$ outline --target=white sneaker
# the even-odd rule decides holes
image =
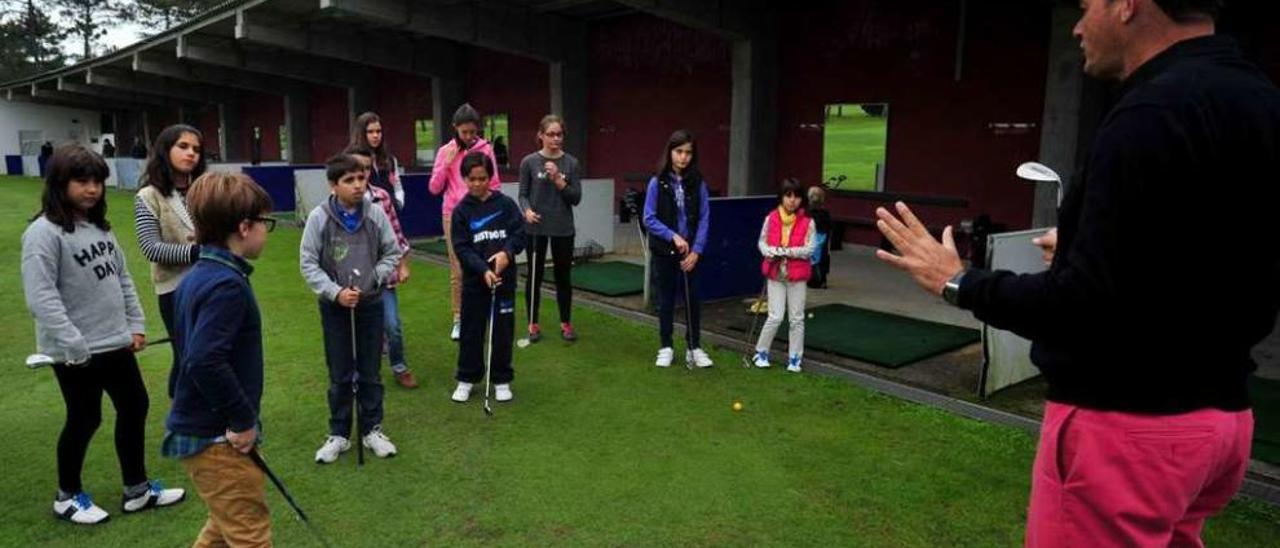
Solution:
[[[700,368],[708,368],[714,366],[713,362],[707,353],[700,348],[695,348],[688,352],[686,358],[695,365]]]
[[[124,513],[132,513],[151,508],[169,506],[181,502],[185,497],[185,490],[178,488],[166,489],[159,480],[151,480],[147,491],[136,497],[130,498],[124,497],[122,507]]]
[[[513,398],[513,394],[511,390],[510,384],[498,384],[494,386],[496,402],[510,402]]]
[[[789,372],[798,373],[802,371],[801,364],[801,357],[798,355],[793,355],[789,357],[788,362],[787,371]]]
[[[669,367],[672,363],[674,356],[674,350],[670,347],[663,347],[658,352],[655,364],[658,367]]]
[[[460,321],[455,320],[453,324],[450,336],[450,339],[454,341],[460,341]]]
[[[457,386],[451,397],[454,402],[463,403],[468,402],[473,385],[469,383],[459,381]]]
[[[323,464],[330,464],[336,461],[340,453],[345,452],[350,449],[351,445],[347,438],[330,435],[326,440],[322,446],[315,454],[315,462]]]
[[[758,368],[769,368],[771,365],[769,361],[769,355],[767,351],[757,351],[753,360],[753,364]]]
[[[372,431],[363,438],[363,445],[374,453],[374,455],[380,458],[387,458],[397,455],[397,449],[388,437],[382,431],[380,426],[376,426]]]
[[[57,518],[80,524],[97,524],[107,521],[110,516],[105,510],[93,503],[88,493],[80,492],[66,500],[60,501],[55,500],[53,507],[53,512]]]

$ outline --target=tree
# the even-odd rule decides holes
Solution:
[[[13,0],[5,3],[4,19],[0,24],[0,81],[15,79],[60,67],[66,64],[66,56],[59,47],[66,36],[66,30],[47,14],[37,9],[34,0]]]
[[[59,9],[60,14],[70,26],[70,35],[81,42],[82,48],[81,60],[88,59],[94,56],[94,44],[106,34],[108,26],[123,21],[132,21],[135,17],[134,4],[126,0],[53,0],[53,4]]]
[[[141,33],[145,36],[150,36],[167,30],[205,11],[225,2],[225,0],[134,0],[136,4],[136,15],[138,20],[143,23],[146,30]]]

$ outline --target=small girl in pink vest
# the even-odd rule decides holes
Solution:
[[[789,323],[789,333],[787,371],[800,373],[804,342],[805,304],[807,285],[811,272],[810,258],[815,248],[816,231],[812,219],[805,213],[806,191],[796,179],[788,178],[783,181],[778,192],[779,206],[766,216],[757,246],[763,257],[761,269],[767,283],[768,299],[768,317],[762,328],[756,347],[754,363],[759,368],[770,368],[769,349],[786,310]]]

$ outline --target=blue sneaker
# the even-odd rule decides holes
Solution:
[[[754,365],[759,368],[766,368],[770,367],[769,354],[767,351],[757,351],[753,360]]]
[[[797,373],[801,372],[801,355],[791,355],[788,360],[787,371],[790,372]]]

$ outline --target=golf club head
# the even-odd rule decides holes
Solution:
[[[752,357],[744,354],[741,358],[741,362],[744,368],[749,370],[752,366]]]
[[[1038,162],[1025,162],[1018,166],[1016,170],[1016,175],[1024,180],[1036,182],[1046,182],[1061,183],[1061,177],[1052,169]]]
[[[35,369],[46,366],[50,366],[57,362],[48,355],[36,353],[38,354],[32,354],[27,357],[25,361],[26,366],[31,369]]]
[[[519,348],[527,348],[530,344],[529,338],[522,338],[517,340],[516,345]]]
[[[491,417],[493,416],[493,412],[488,399],[486,398],[483,408],[486,416]]]

